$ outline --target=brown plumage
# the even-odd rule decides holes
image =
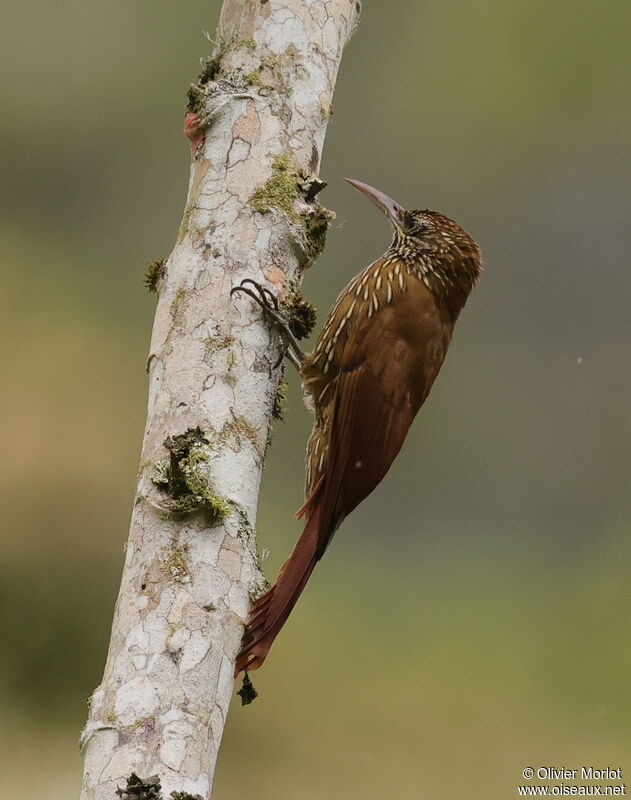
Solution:
[[[480,251],[473,239],[454,221],[435,211],[407,211],[386,195],[358,181],[349,181],[384,211],[394,226],[394,241],[383,256],[350,281],[339,296],[312,353],[302,360],[301,372],[305,389],[312,399],[316,421],[307,448],[306,502],[296,515],[306,519],[305,528],[286,564],[282,567],[275,585],[256,602],[249,619],[235,666],[235,674],[261,666],[275,638],[287,618],[313,570],[342,521],[382,480],[400,449],[415,416],[428,395],[443,362],[459,314],[481,270]]]

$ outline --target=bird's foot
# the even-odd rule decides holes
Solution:
[[[239,286],[234,287],[230,292],[231,296],[242,291],[257,303],[279,331],[283,345],[282,353],[274,365],[276,369],[280,364],[285,355],[292,365],[300,372],[305,357],[294,335],[291,330],[289,321],[281,309],[277,298],[271,291],[252,279],[244,279]]]

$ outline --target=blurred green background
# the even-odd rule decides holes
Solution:
[[[256,681],[261,696],[252,707],[232,709],[218,768],[217,798],[235,800],[255,794],[259,800],[511,798],[525,766],[611,765],[631,772],[631,551],[630,294],[631,4],[626,0],[444,2],[405,0],[389,4],[365,0],[363,22],[344,55],[323,162],[324,202],[338,213],[325,254],[305,278],[305,291],[324,312],[347,280],[383,251],[388,241],[387,223],[341,180],[343,175],[367,180],[412,207],[434,207],[458,219],[482,244],[487,270],[463,315],[445,367],[400,456],[381,487],[345,523]],[[201,32],[216,28],[218,2],[152,0],[23,4],[10,0],[3,11],[0,263],[0,335],[3,346],[0,483],[3,530],[0,546],[0,795],[59,800],[76,795],[81,775],[76,740],[86,714],[85,701],[101,678],[126,538],[146,404],[145,360],[155,302],[141,285],[145,263],[171,252],[187,187],[189,155],[181,127],[185,92],[209,46]],[[258,526],[272,578],[300,530],[290,514],[301,503],[303,450],[311,423],[294,379],[287,423],[277,429],[265,476]]]

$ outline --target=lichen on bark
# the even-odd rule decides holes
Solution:
[[[149,289],[150,292],[156,293],[159,291],[160,283],[164,277],[166,260],[165,258],[160,258],[149,263],[146,268],[144,279],[145,286]]]
[[[198,426],[181,434],[170,436],[163,442],[170,456],[156,461],[152,481],[169,498],[164,501],[164,508],[174,513],[188,513],[200,509],[207,511],[215,522],[220,522],[232,509],[229,503],[213,488],[210,465],[213,445]]]
[[[284,155],[277,155],[272,162],[272,174],[265,182],[254,191],[251,200],[252,207],[259,212],[264,213],[274,208],[284,211],[290,219],[297,219],[298,215],[294,205],[298,195],[297,173],[293,169],[289,158]]]
[[[329,222],[335,218],[335,214],[316,200],[316,195],[327,185],[313,176],[296,169],[287,155],[276,155],[272,161],[270,177],[255,189],[250,199],[251,206],[260,213],[265,213],[275,209],[282,211],[291,222],[300,224],[301,229],[299,239],[302,244],[306,258],[305,266],[309,266],[321,253],[324,249]],[[300,198],[303,201],[299,210],[297,202]]]

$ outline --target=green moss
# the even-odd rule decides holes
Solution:
[[[301,215],[307,244],[306,252],[310,262],[314,261],[322,252],[325,246],[329,222],[335,218],[335,214],[316,201],[313,210],[306,212]]]
[[[304,231],[304,240],[300,245],[307,257],[307,265],[318,257],[324,249],[329,221],[335,218],[335,214],[315,200],[317,194],[327,185],[317,177],[296,170],[287,156],[282,155],[275,158],[272,164],[272,176],[262,185],[257,188],[250,199],[250,204],[262,214],[274,208],[284,211],[292,222],[300,220]],[[298,215],[295,206],[296,201],[300,196],[311,206]],[[258,72],[255,79],[260,80]]]
[[[200,90],[208,83],[216,79],[220,72],[221,68],[221,60],[223,53],[220,53],[218,56],[206,58],[202,63],[202,69],[197,79],[195,86],[191,86],[187,92],[187,101],[186,110],[195,113],[199,113],[203,111],[204,107],[204,93]]]
[[[239,42],[239,46],[252,50],[256,49],[256,44],[255,40],[251,37],[246,37]]]
[[[208,461],[206,452],[201,452],[196,449],[192,449],[187,460],[187,464],[184,468],[185,480],[187,488],[193,497],[208,510],[216,521],[221,521],[231,513],[232,507],[221,495],[209,486],[207,471]]]
[[[197,89],[191,86],[187,92],[187,96],[186,111],[198,114],[203,110],[203,94]]]
[[[303,195],[307,202],[312,202],[321,191],[328,186],[326,182],[315,176],[304,172],[300,172],[297,179],[299,190]]]
[[[290,219],[295,220],[297,216],[294,205],[298,195],[297,173],[292,166],[289,158],[283,155],[275,157],[272,166],[272,175],[264,184],[256,189],[250,200],[250,204],[260,213],[264,213],[274,208],[284,211]]]
[[[156,293],[160,282],[164,276],[166,260],[165,258],[161,258],[149,263],[146,268],[144,278],[144,284],[150,291]]]
[[[265,577],[261,570],[261,566],[269,554],[269,551],[264,551],[260,554],[255,530],[251,523],[245,510],[235,504],[235,511],[239,520],[238,533],[239,538],[251,549],[256,552],[258,569],[248,587],[248,594],[253,604],[270,589],[270,584]]]
[[[222,496],[215,492],[207,492],[205,499],[208,506],[215,519],[218,521],[225,519],[233,510],[231,504],[222,497]]]
[[[260,62],[260,70],[264,73],[269,74],[269,84],[274,87],[275,91],[279,94],[283,95],[288,93],[285,78],[283,71],[283,61],[279,55],[270,55]]]
[[[242,80],[248,85],[266,89],[268,94],[272,91],[277,94],[287,94],[287,90],[285,78],[282,66],[282,59],[276,55],[272,55],[261,60],[255,68],[248,73],[241,72]],[[254,42],[252,46],[247,48],[253,51],[257,48]]]
[[[153,484],[159,487],[165,491],[168,491],[171,477],[170,474],[170,460],[167,458],[161,459],[155,462],[153,470],[152,480]]]
[[[164,444],[169,452],[169,457],[158,461],[154,465],[152,481],[162,492],[169,496],[168,510],[177,513],[189,513],[198,509],[207,511],[215,521],[220,521],[232,512],[232,506],[210,485],[210,466],[211,444],[198,426],[179,435],[167,437]]]
[[[228,352],[227,359],[228,370],[231,370],[235,363],[236,363],[236,359],[233,351],[232,350]]]
[[[185,433],[167,437],[164,443],[167,448],[178,461],[187,457],[194,446],[209,443],[209,442],[200,427],[188,429]]]
[[[286,398],[287,398],[288,384],[284,376],[284,364],[283,367],[283,372],[279,381],[275,395],[272,410],[272,416],[274,420],[280,421],[284,421],[284,414]]]
[[[251,423],[243,416],[233,416],[233,419],[225,423],[219,436],[219,441],[224,444],[232,435],[239,439],[245,438],[255,446],[257,445],[258,439],[257,431]]]
[[[202,86],[213,80],[218,76],[221,69],[221,59],[222,55],[221,55],[214,57],[209,57],[203,60],[202,65],[202,69],[198,77],[197,82],[200,86]]]
[[[190,220],[191,217],[195,208],[194,204],[190,203],[185,209],[180,227],[176,239],[177,243],[181,242],[187,234],[189,230]]]
[[[245,79],[248,84],[259,87],[264,86],[261,75],[259,70],[255,70],[245,75]]]
[[[218,334],[217,336],[209,337],[204,341],[205,347],[204,359],[207,360],[216,352],[226,348],[234,343],[234,337],[229,334]]]
[[[289,327],[292,333],[299,339],[307,337],[312,331],[315,326],[317,319],[317,311],[315,307],[305,299],[300,290],[297,280],[291,279],[286,282],[286,292],[281,302],[282,307]]]
[[[170,313],[175,324],[178,325],[182,323],[182,304],[185,298],[186,294],[185,290],[180,287],[177,291],[170,307]]]
[[[171,549],[164,565],[164,568],[169,578],[179,583],[186,583],[190,582],[190,574],[188,570],[188,554],[185,548],[174,544]]]
[[[127,780],[125,790],[118,787],[115,793],[122,798],[128,798],[128,800],[162,800],[161,788],[161,783],[159,777],[155,775],[145,779],[140,778],[133,771]]]

